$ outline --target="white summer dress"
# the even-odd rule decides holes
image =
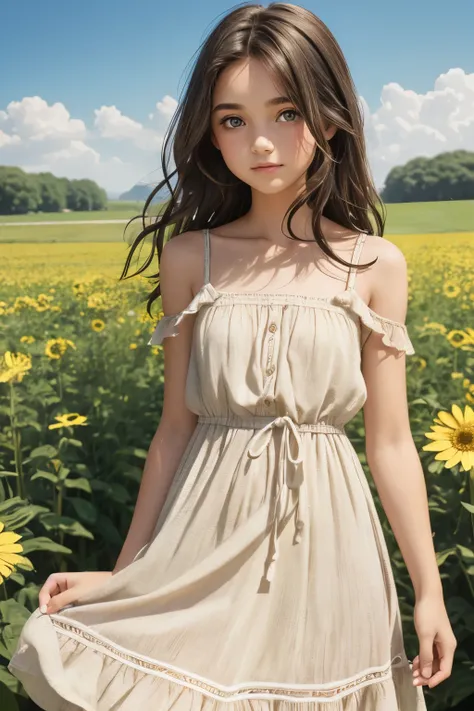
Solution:
[[[54,711],[426,711],[422,688],[413,686],[411,664],[405,653],[397,594],[383,532],[365,474],[344,427],[364,405],[367,393],[361,370],[361,347],[372,331],[382,335],[384,344],[396,353],[415,353],[405,325],[380,316],[368,307],[354,288],[355,269],[350,269],[345,290],[332,297],[218,291],[210,281],[210,235],[204,229],[204,284],[184,311],[161,318],[149,342],[160,345],[165,337],[178,337],[181,320],[196,314],[186,388],[186,405],[199,419],[178,467],[152,537],[132,563],[72,605],[51,616],[36,609],[25,624],[9,668],[40,708]],[[352,261],[357,264],[365,238],[364,232],[357,238]]]

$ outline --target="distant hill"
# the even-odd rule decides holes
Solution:
[[[155,185],[136,184],[129,190],[119,195],[118,199],[121,201],[143,201],[147,199],[151,193]]]

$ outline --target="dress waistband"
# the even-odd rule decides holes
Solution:
[[[331,425],[325,422],[305,423],[298,423],[288,415],[278,416],[238,416],[234,415],[228,416],[207,416],[199,415],[197,420],[201,423],[217,424],[232,427],[247,429],[267,428],[265,427],[270,424],[274,426],[283,426],[280,420],[286,422],[289,426],[293,425],[299,432],[320,432],[340,434],[345,434],[345,429],[343,425]]]
[[[275,428],[283,428],[282,444],[280,450],[280,459],[277,466],[275,495],[270,534],[270,545],[263,579],[270,583],[272,579],[278,554],[278,527],[280,519],[281,500],[283,485],[294,492],[296,498],[295,517],[295,532],[294,543],[300,542],[304,526],[304,521],[301,515],[301,500],[306,494],[306,487],[302,486],[304,481],[303,472],[302,432],[310,432],[330,434],[345,434],[344,426],[332,425],[323,422],[309,423],[297,423],[288,415],[281,416],[252,416],[248,417],[228,416],[199,416],[198,421],[202,423],[215,424],[244,429],[258,429],[248,443],[247,454],[249,458],[258,458],[270,442]],[[295,445],[295,456],[291,451],[290,437]]]

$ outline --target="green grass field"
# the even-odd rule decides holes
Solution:
[[[66,213],[31,213],[24,215],[0,215],[0,223],[7,222],[11,223],[20,222],[55,221],[68,222],[80,220],[117,219],[127,219],[141,213],[144,203],[140,201],[135,202],[131,201],[109,201],[108,210],[98,211],[70,212]]]
[[[61,224],[55,225],[9,226],[0,225],[0,242],[7,243],[32,242],[118,242],[124,241],[124,231],[127,220],[141,214],[142,203],[115,203],[111,202],[109,210],[100,212],[58,213],[35,215],[0,217],[0,222],[45,221],[59,220]],[[474,200],[472,201],[454,201],[422,203],[387,204],[387,218],[385,235],[393,235],[474,232]],[[74,223],[81,220],[107,220],[109,219],[124,219],[123,224],[99,224],[81,225]],[[137,220],[127,228],[126,237],[129,242],[141,229],[141,221]],[[111,207],[118,204],[119,208]]]

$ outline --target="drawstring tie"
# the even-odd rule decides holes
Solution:
[[[278,529],[282,496],[284,484],[289,489],[296,492],[297,500],[295,511],[295,530],[294,543],[300,543],[305,523],[301,517],[300,508],[303,478],[302,464],[303,460],[302,449],[302,440],[296,424],[289,416],[285,415],[277,417],[257,431],[250,441],[248,449],[248,457],[257,458],[270,443],[273,428],[277,427],[284,428],[280,453],[280,460],[277,473],[275,503],[273,509],[269,551],[264,579],[271,582],[278,557]],[[295,444],[295,456],[292,456],[290,438],[291,436]],[[256,447],[261,439],[261,445]]]
[[[276,487],[271,523],[269,549],[263,579],[270,583],[273,577],[278,556],[278,528],[280,520],[282,494],[286,485],[296,499],[295,514],[295,527],[294,544],[300,543],[305,525],[303,514],[308,508],[306,503],[307,487],[303,485],[303,441],[301,433],[306,432],[342,435],[346,437],[344,425],[332,425],[322,421],[310,423],[296,423],[288,414],[271,418],[267,416],[242,417],[233,415],[199,415],[199,423],[234,428],[258,429],[249,440],[247,452],[249,458],[258,458],[270,442],[275,428],[284,428],[277,466],[275,487]]]

